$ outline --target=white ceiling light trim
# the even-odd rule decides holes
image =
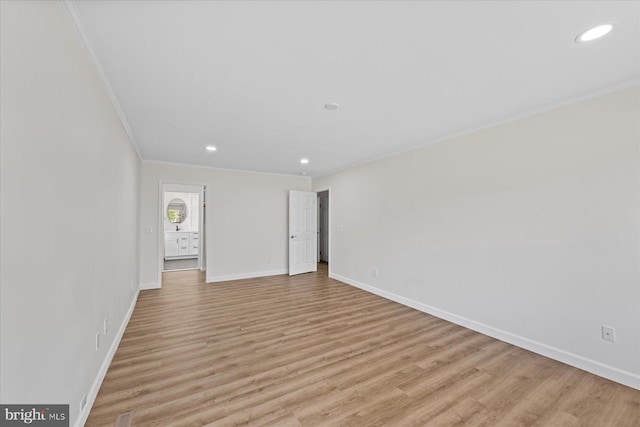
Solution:
[[[212,152],[216,151],[218,149],[214,146],[207,146],[206,149],[207,151]]]
[[[305,158],[302,158],[300,161],[301,164],[307,164],[309,163],[309,159]]]
[[[592,28],[585,31],[581,33],[576,37],[575,42],[582,43],[592,41],[600,38],[611,32],[613,28],[613,24],[604,24]]]
[[[325,109],[330,110],[337,110],[339,108],[339,104],[337,103],[329,103],[325,104]]]

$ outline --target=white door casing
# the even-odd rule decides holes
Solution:
[[[329,231],[328,222],[328,205],[329,201],[328,196],[322,197],[322,195],[319,199],[319,222],[318,220],[319,228],[319,240],[318,245],[320,254],[318,260],[328,262],[329,260],[328,256],[329,254],[328,235]]]
[[[317,244],[317,194],[314,192],[298,191],[290,190],[289,196],[289,275],[292,275],[315,271],[317,270],[317,262],[316,258]]]
[[[150,288],[162,288],[162,279],[165,254],[165,247],[167,243],[164,231],[166,212],[166,206],[164,206],[165,192],[170,192],[174,191],[183,192],[193,192],[199,194],[198,213],[198,231],[199,235],[197,252],[192,253],[189,247],[185,255],[198,255],[198,268],[202,271],[206,271],[206,262],[205,255],[206,251],[205,244],[205,217],[204,212],[206,200],[206,185],[200,184],[181,183],[159,180],[159,213],[157,227],[158,242],[157,246],[158,250],[158,258],[157,285]],[[178,247],[175,248],[175,255],[179,255],[180,248],[179,248],[180,241],[173,238],[169,245],[177,243]],[[151,232],[152,228],[150,226],[146,232]],[[189,239],[187,239],[186,245],[189,246]]]

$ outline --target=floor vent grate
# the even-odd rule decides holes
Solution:
[[[129,412],[128,413],[124,413],[119,415],[116,419],[114,427],[131,427],[132,423],[133,415],[133,413]]]

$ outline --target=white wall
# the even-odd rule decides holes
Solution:
[[[640,177],[639,92],[638,87],[456,138],[313,180],[314,189],[331,188],[331,272],[335,277],[531,349],[636,387],[640,387]],[[601,340],[601,324],[616,327],[617,337],[615,344]],[[379,277],[372,276],[373,267],[379,270]]]
[[[71,425],[79,421],[79,403],[95,382],[120,325],[124,321],[136,294],[138,265],[138,208],[140,163],[80,42],[67,19],[59,2],[4,2],[0,3],[1,180],[0,337],[0,400],[4,403],[70,403]],[[95,351],[95,334],[102,329],[102,318],[109,316],[109,333],[101,336],[101,348]]]
[[[207,276],[208,282],[271,274],[283,274],[288,269],[288,190],[308,190],[312,187],[310,178],[302,177],[239,172],[201,167],[194,167],[148,162],[144,162],[142,168],[140,219],[140,281],[144,289],[157,287],[159,282],[158,272],[159,250],[158,234],[160,206],[159,198],[160,182],[206,185],[205,235]]]

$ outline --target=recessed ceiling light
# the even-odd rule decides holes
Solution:
[[[576,37],[575,41],[580,43],[585,42],[591,41],[602,37],[610,32],[613,28],[613,24],[605,24],[590,29],[583,32]]]
[[[217,150],[215,146],[208,146],[207,145],[206,150],[212,152]]]
[[[308,164],[309,162],[310,161],[306,158],[302,158],[300,161],[301,164]]]
[[[330,110],[337,110],[339,108],[339,104],[335,103],[329,103],[325,104],[325,109]]]

